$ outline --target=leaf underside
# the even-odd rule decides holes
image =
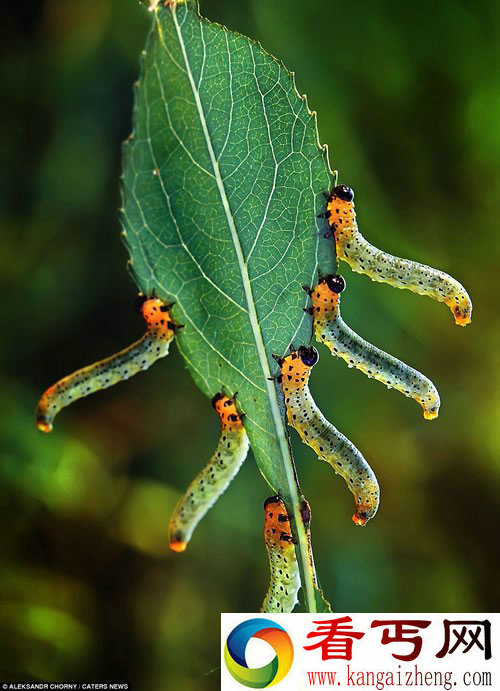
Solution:
[[[298,507],[298,496],[279,390],[269,378],[278,371],[271,354],[285,355],[291,346],[309,343],[312,336],[311,318],[302,311],[309,301],[301,285],[314,285],[318,273],[336,272],[333,243],[324,239],[316,216],[324,206],[323,192],[333,185],[326,150],[319,145],[316,119],[296,90],[293,76],[257,43],[200,17],[195,2],[156,9],[142,60],[141,76],[136,87],[133,134],[124,146],[122,222],[133,274],[142,291],[175,303],[172,316],[185,327],[176,336],[177,345],[196,383],[208,397],[220,391],[237,395],[258,467],[274,492],[280,492],[289,507]],[[307,556],[299,538],[303,565]]]

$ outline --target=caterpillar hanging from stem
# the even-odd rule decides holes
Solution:
[[[243,423],[243,416],[238,412],[234,400],[222,393],[217,393],[212,400],[212,404],[220,416],[221,422],[221,432],[218,444],[208,463],[191,483],[184,494],[179,500],[170,519],[169,528],[169,546],[173,551],[180,552],[185,550],[195,529],[204,516],[226,489],[239,470],[247,455],[249,447],[249,441]]]
[[[464,326],[471,322],[472,304],[469,296],[463,286],[448,274],[417,262],[396,257],[375,247],[364,238],[358,228],[354,203],[354,191],[345,185],[336,185],[328,198],[327,211],[319,216],[327,219],[334,234],[337,257],[348,263],[355,272],[365,274],[375,281],[387,283],[394,287],[410,290],[421,295],[426,295],[438,301],[446,303],[451,310],[457,324]]]
[[[280,496],[274,496],[267,499],[264,504],[265,516],[264,538],[270,566],[270,584],[260,611],[268,613],[287,613],[292,612],[298,600],[297,596],[301,583],[295,548],[296,539],[292,535],[289,517],[284,503]]]
[[[320,459],[330,464],[336,473],[342,476],[355,499],[356,511],[352,518],[356,525],[364,526],[375,514],[378,508],[380,495],[378,483],[374,473],[358,449],[325,418],[317,406],[309,390],[309,380],[312,368],[319,361],[319,354],[314,347],[301,346],[298,350],[294,350],[284,358],[274,356],[281,369],[280,380],[285,399],[288,422],[299,434],[303,442],[312,448]]]
[[[167,305],[157,298],[147,298],[141,295],[138,299],[138,307],[148,327],[143,337],[118,353],[74,372],[60,380],[45,391],[38,404],[36,412],[36,420],[38,429],[45,433],[52,432],[54,419],[61,409],[84,397],[113,385],[149,368],[154,362],[168,354],[170,344],[174,337],[175,330],[180,327],[174,324],[169,312],[171,305]]]
[[[433,383],[425,376],[396,358],[377,348],[363,339],[346,324],[342,318],[340,311],[341,294],[345,288],[345,281],[341,275],[330,275],[320,279],[318,285],[312,289],[304,288],[312,298],[312,307],[305,310],[313,315],[316,339],[327,346],[333,355],[341,358],[351,367],[355,367],[367,375],[399,391],[408,397],[415,399],[422,406],[425,419],[432,419],[438,416],[440,401],[439,395]]]

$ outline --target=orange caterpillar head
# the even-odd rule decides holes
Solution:
[[[378,489],[373,487],[369,497],[364,497],[358,496],[356,499],[356,513],[351,517],[356,526],[365,526],[368,521],[376,514],[378,507]]]
[[[136,307],[142,315],[146,322],[148,329],[164,331],[174,331],[176,327],[171,318],[169,310],[171,306],[166,304],[158,298],[152,297],[149,298],[140,294],[137,299]]]
[[[212,405],[216,410],[220,417],[223,426],[229,426],[236,427],[243,426],[243,417],[237,410],[234,399],[232,399],[223,393],[217,393],[212,399]]]
[[[185,551],[188,543],[183,538],[183,534],[179,531],[170,537],[169,543],[169,547],[172,551],[180,553]]]
[[[465,295],[455,296],[446,301],[446,303],[453,313],[457,325],[465,326],[471,322],[472,306],[469,296],[465,293]]]
[[[345,226],[350,226],[355,220],[354,197],[354,192],[350,187],[343,185],[337,185],[332,191],[328,201],[327,210],[330,226],[340,227]]]
[[[265,516],[265,540],[268,545],[270,543],[285,548],[296,542],[292,535],[289,517],[283,500],[278,496],[273,496],[265,500],[264,504]]]
[[[48,421],[44,415],[38,412],[36,420],[36,423],[38,430],[44,433],[50,433],[53,429],[52,423]]]
[[[302,387],[307,383],[313,366],[319,361],[319,352],[312,346],[308,347],[304,346],[300,346],[298,350],[292,350],[289,356],[282,358],[275,356],[276,360],[280,366],[281,370],[281,380],[284,385],[288,384]]]
[[[340,296],[346,286],[344,278],[339,275],[329,275],[321,279],[317,286],[313,289],[309,291],[312,299],[313,309],[313,314],[319,315],[323,312],[334,312],[338,309],[340,302]]]

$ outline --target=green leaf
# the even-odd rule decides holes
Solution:
[[[152,28],[142,58],[142,73],[136,89],[134,131],[124,148],[123,199],[124,236],[130,254],[132,271],[142,291],[175,303],[173,317],[186,327],[178,333],[177,344],[197,385],[210,397],[222,390],[237,395],[256,461],[273,492],[280,492],[293,514],[307,607],[316,611],[315,576],[300,513],[300,494],[286,429],[281,388],[269,379],[279,371],[271,354],[284,355],[293,345],[309,344],[312,334],[311,319],[302,311],[309,300],[301,286],[314,284],[319,269],[324,273],[335,271],[333,243],[323,238],[316,216],[324,207],[323,193],[333,185],[325,148],[319,145],[316,118],[296,89],[293,75],[257,43],[201,18],[194,2],[154,8]]]
[[[330,603],[326,600],[322,590],[317,587],[315,593],[316,607],[316,611],[320,613],[331,613],[332,609]]]

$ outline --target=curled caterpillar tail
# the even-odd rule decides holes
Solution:
[[[355,524],[363,526],[375,515],[379,504],[379,486],[374,473],[358,449],[327,420],[318,408],[309,390],[309,379],[312,368],[320,357],[315,347],[302,347],[280,360],[281,372],[281,380],[287,411],[288,422],[299,434],[303,442],[311,447],[320,459],[330,464],[337,474],[341,475],[354,496],[357,511],[352,517]]]
[[[270,570],[270,585],[260,611],[268,613],[287,613],[292,612],[298,600],[297,596],[301,583],[294,545],[295,541],[292,535],[289,518],[283,501],[278,495],[267,499],[264,504],[265,516],[265,525],[264,534],[266,549],[268,554]]]
[[[345,185],[339,185],[333,188],[328,202],[326,215],[334,232],[337,257],[347,262],[355,272],[368,275],[372,280],[387,283],[394,287],[410,290],[421,295],[426,295],[438,301],[443,302],[451,309],[457,324],[464,326],[471,322],[472,306],[470,298],[465,289],[460,283],[447,274],[420,263],[399,258],[384,252],[370,244],[362,235],[358,228],[354,203],[354,191]]]
[[[249,441],[243,425],[242,416],[238,413],[234,400],[221,393],[213,397],[212,402],[220,417],[222,426],[218,444],[208,463],[192,482],[178,502],[170,519],[169,528],[169,548],[179,553],[185,550],[197,525],[217,500],[224,492],[239,470],[247,455],[249,447]]]
[[[156,360],[167,355],[176,328],[170,316],[168,306],[156,298],[142,298],[140,308],[147,325],[147,331],[142,338],[116,354],[79,370],[65,377],[46,390],[39,401],[36,412],[37,429],[47,433],[52,431],[54,419],[61,409],[80,399],[97,391],[111,386],[149,368]]]
[[[355,367],[368,376],[377,379],[390,388],[394,388],[406,396],[414,399],[422,406],[424,417],[428,419],[436,418],[439,412],[440,400],[438,392],[432,382],[419,372],[364,340],[343,321],[340,311],[340,296],[345,287],[345,280],[339,275],[322,278],[317,286],[310,291],[312,300],[314,324],[316,339],[325,344],[334,355],[341,358],[351,367]]]

